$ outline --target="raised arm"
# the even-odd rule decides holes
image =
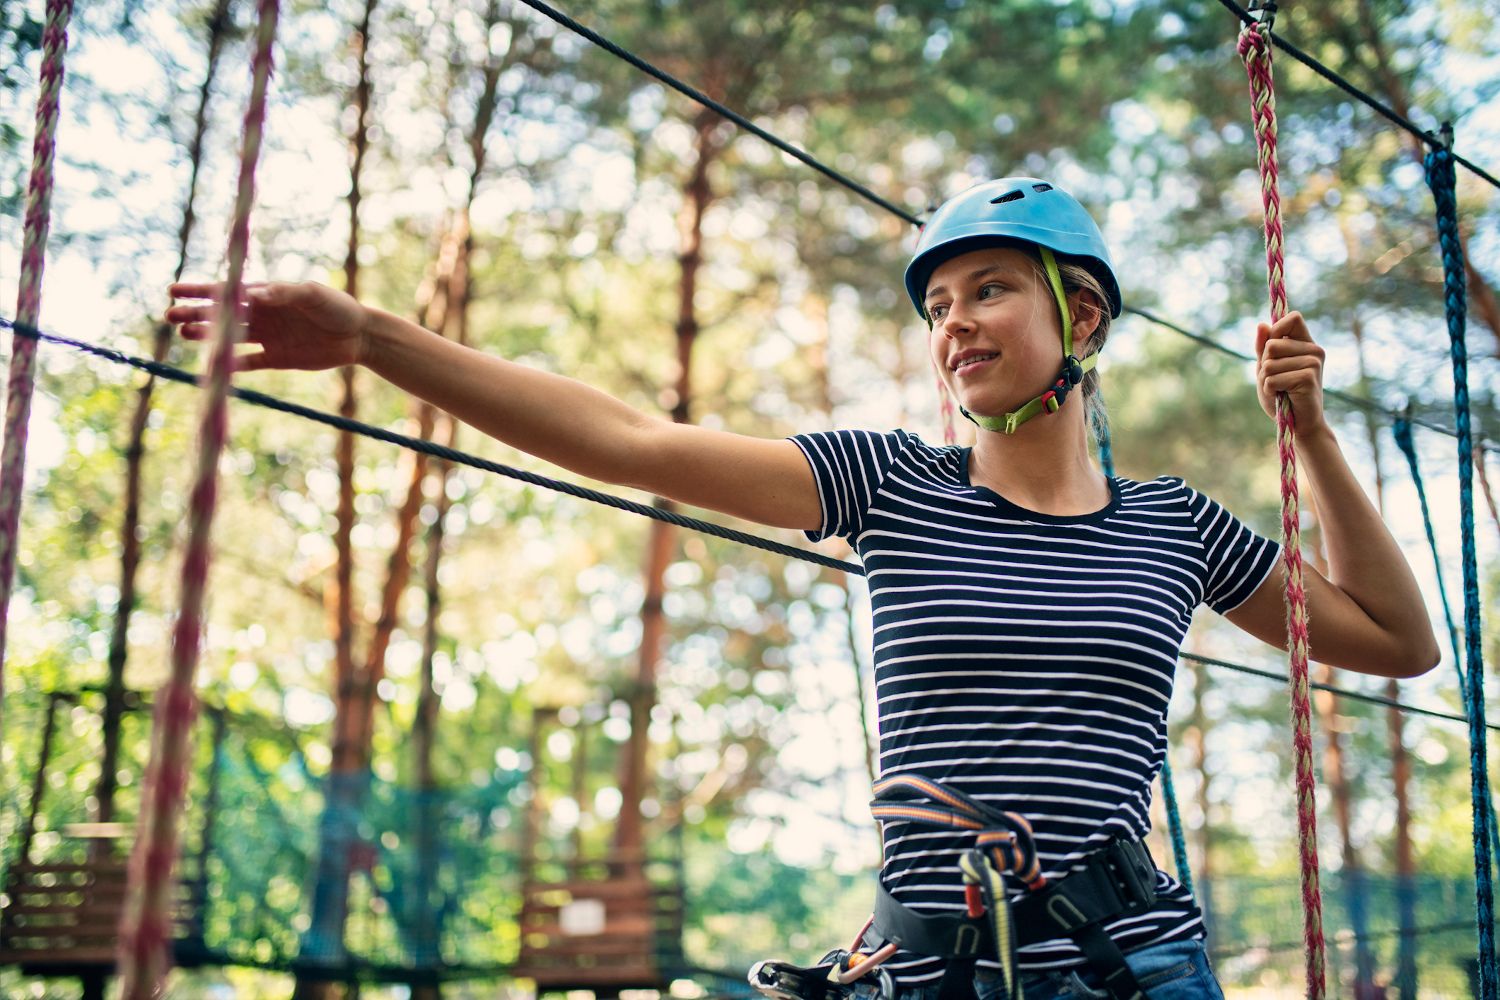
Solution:
[[[758,438],[679,424],[643,413],[577,380],[516,364],[454,343],[394,315],[365,307],[345,294],[315,283],[253,285],[247,290],[248,340],[259,348],[239,359],[238,369],[322,369],[356,363],[504,443],[579,474],[613,484],[638,488],[682,502],[775,527],[813,529],[821,524],[821,509],[812,473],[799,448],[789,441]],[[210,331],[218,285],[183,283],[171,287],[175,298],[198,300],[174,305],[167,315],[187,339],[203,339]]]
[[[1293,404],[1300,471],[1318,511],[1329,571],[1326,578],[1310,565],[1306,569],[1311,655],[1315,660],[1370,674],[1404,678],[1423,673],[1438,663],[1440,652],[1420,590],[1402,552],[1349,467],[1322,409],[1322,353],[1299,313],[1290,313],[1273,327],[1262,324],[1257,332],[1258,392],[1264,409],[1271,414],[1276,391],[1287,391]],[[1232,622],[1261,639],[1286,648],[1282,574],[1274,571],[1249,599],[1226,615]]]

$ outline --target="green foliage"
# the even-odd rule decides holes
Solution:
[[[883,6],[738,0],[704,11],[682,3],[600,0],[577,13],[585,21],[915,213],[984,175],[1037,172],[1061,178],[1097,211],[1115,245],[1129,300],[1248,350],[1264,297],[1258,185],[1233,21],[1215,4],[927,1]],[[409,316],[476,158],[468,136],[488,68],[498,68],[495,117],[474,207],[472,342],[480,349],[590,382],[650,414],[672,408],[680,213],[701,110],[517,5],[442,4],[380,4],[372,34],[375,126],[365,184],[362,297]],[[664,857],[680,850],[689,897],[687,953],[705,966],[817,954],[851,935],[868,905],[869,827],[857,812],[863,771],[848,624],[859,605],[830,575],[688,535],[668,573],[668,635],[649,739],[656,782],[647,802],[650,839]],[[543,815],[544,862],[607,851],[636,668],[645,524],[618,514],[460,468],[450,479],[436,673],[443,706],[432,763],[454,835],[441,889],[453,900],[443,952],[454,961],[497,962],[515,954],[521,816],[534,803]],[[200,683],[240,719],[289,719],[234,733],[219,769],[222,811],[257,834],[255,856],[228,840],[208,871],[217,896],[210,937],[259,962],[296,951],[329,749],[331,647],[325,605],[337,484],[333,433],[236,403],[221,475],[210,624]],[[698,423],[767,437],[849,423],[938,432],[923,335],[898,285],[911,227],[725,125],[706,131],[710,170],[691,412]],[[1330,349],[1329,382],[1443,420],[1446,359],[1428,202],[1409,149],[1368,112],[1283,58],[1277,65],[1292,298]],[[45,349],[39,413],[54,443],[29,478],[9,662],[0,821],[13,862],[47,692],[100,683],[116,599],[124,435],[139,379]],[[101,121],[134,143],[131,155],[76,149],[85,180],[59,191],[61,260],[95,262],[120,344],[142,344],[167,255],[208,4],[101,7],[83,22],[64,129]],[[1115,330],[1103,362],[1118,465],[1125,476],[1181,475],[1265,532],[1274,530],[1278,498],[1270,435],[1242,364],[1128,317]],[[334,281],[343,256],[353,2],[289,7],[256,230],[256,273]],[[1422,110],[1424,125],[1480,107],[1495,89],[1491,70],[1462,75],[1448,58],[1491,66],[1498,39],[1479,2],[1424,9],[1378,0],[1290,8],[1278,27],[1354,82]],[[1261,680],[1218,674],[1200,693],[1183,686],[1173,730],[1190,695],[1205,699],[1209,815],[1188,808],[1192,830],[1209,829],[1216,871],[1272,880],[1294,873],[1284,694]],[[377,717],[367,842],[382,846],[355,894],[353,932],[372,957],[409,948],[411,804],[423,605],[417,581],[404,594]],[[199,398],[184,387],[161,387],[147,444],[141,608],[132,625],[128,683],[149,690],[164,678]],[[1462,728],[1435,721],[1409,725],[1418,864],[1445,893],[1467,868],[1467,764]],[[0,134],[0,217],[18,216],[37,23],[31,8],[0,2]],[[1347,703],[1341,708],[1361,849],[1371,871],[1391,871],[1390,777],[1382,710]],[[361,440],[356,453],[356,597],[372,604],[384,577],[406,456]],[[212,274],[232,183],[247,42],[242,4],[214,107],[195,269]],[[97,769],[98,717],[69,707],[43,805],[43,847],[66,851],[61,825],[86,818]],[[1223,919],[1236,938],[1276,940],[1287,923],[1282,882],[1264,903],[1248,887]],[[150,85],[119,84],[90,60],[91,46],[119,35],[161,63]],[[333,375],[254,375],[253,387],[327,409],[338,397]],[[408,428],[410,401],[361,375],[360,419]],[[1227,658],[1275,662],[1258,646],[1201,622],[1195,648]],[[133,817],[147,733],[134,715],[125,738],[125,817]],[[1493,246],[1494,193],[1466,182],[1460,192],[1480,246]],[[801,811],[816,816],[821,861],[783,857]],[[538,705],[571,712],[535,761],[527,752]],[[498,460],[553,472],[465,429],[458,444]],[[1361,472],[1369,465],[1363,425],[1340,410],[1340,434]],[[1475,365],[1481,419],[1495,426],[1493,372]],[[1421,682],[1414,700],[1457,708],[1447,679]],[[1433,966],[1458,962],[1457,943],[1432,947]],[[1362,329],[1369,371],[1356,365],[1352,329]],[[529,769],[537,800],[505,784]],[[200,731],[195,810],[209,761]],[[176,344],[171,360],[199,366],[197,348]]]

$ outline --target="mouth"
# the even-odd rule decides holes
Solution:
[[[951,365],[951,370],[958,374],[963,374],[995,360],[1000,356],[995,352],[976,352],[960,355]]]

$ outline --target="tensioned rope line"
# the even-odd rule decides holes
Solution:
[[[868,187],[827,166],[808,153],[756,125],[744,116],[584,25],[541,0],[520,0],[522,2],[601,48],[719,114],[839,184],[912,225],[922,226],[922,220],[871,191]],[[1122,311],[1139,316],[1221,352],[1246,360],[1254,359],[1141,308],[1125,305]],[[1393,419],[1397,413],[1379,404],[1333,389],[1325,389],[1325,394],[1353,405],[1382,412]],[[1423,420],[1417,420],[1418,425],[1453,436],[1454,430]],[[1500,445],[1486,441],[1484,446],[1500,455]]]
[[[1441,136],[1418,126],[1368,93],[1360,89],[1320,62],[1283,38],[1268,30],[1268,34],[1273,44],[1329,82],[1434,148],[1441,148],[1446,145]],[[1450,153],[1453,160],[1499,189],[1500,181],[1484,169],[1464,158]],[[1232,0],[1218,0],[1222,5],[1231,11],[1247,26],[1257,23],[1253,13]],[[1275,3],[1262,3],[1259,8],[1273,12],[1277,9]]]
[[[1340,687],[1312,680],[1309,685],[1312,689],[1328,692],[1334,696],[1395,709],[1406,713],[1465,724],[1469,721],[1467,716],[1425,708],[1380,695]],[[1285,683],[1289,680],[1287,675],[1276,671],[1185,652],[1180,654],[1181,659]],[[1485,728],[1500,733],[1500,724],[1485,723]]]
[[[848,176],[825,165],[803,150],[756,125],[744,116],[582,24],[556,8],[540,0],[519,0],[524,4],[691,99],[717,113],[830,179],[914,225],[921,225],[920,220]]]
[[[345,430],[437,458],[489,472],[529,484],[788,557],[862,576],[865,569],[856,563],[835,558],[592,489],[478,457],[462,451],[298,404],[250,389],[231,387],[229,395],[251,404],[307,419],[340,430]],[[148,372],[168,381],[201,387],[200,377],[192,372],[83,341],[46,332],[0,317],[0,327],[11,329],[20,336],[69,347],[100,358]]]
[[[67,29],[73,9],[72,0],[49,0],[46,10],[32,157],[23,229],[23,242],[16,314],[21,322],[35,324],[39,317],[42,283],[49,229],[57,124],[67,42]],[[36,343],[14,340],[7,380],[3,443],[0,447],[0,697],[4,692],[3,680],[9,600],[13,585],[23,487],[27,437],[36,363]]]
[[[1388,407],[1374,400],[1361,397],[1340,389],[1324,386],[1323,393],[1325,397],[1336,399],[1350,406],[1383,416],[1392,421],[1404,419],[1415,425],[1456,439],[1457,431],[1453,428]],[[1206,335],[1192,331],[1147,309],[1125,305],[1122,311],[1136,315],[1223,355],[1247,362],[1255,362],[1254,357],[1224,344]],[[1500,445],[1480,437],[1477,442],[1486,450],[1500,455]]]
[[[1281,479],[1282,542],[1289,663],[1289,689],[1294,755],[1308,999],[1321,1000],[1325,994],[1325,955],[1316,828],[1316,782],[1312,760],[1311,710],[1309,688],[1309,622],[1300,539],[1300,522],[1294,411],[1288,393],[1276,392],[1274,408]],[[1262,193],[1270,316],[1273,325],[1289,313],[1284,273],[1284,245],[1278,181],[1275,93],[1269,19],[1242,27],[1236,47],[1247,71]]]
[[[249,404],[307,419],[336,429],[346,430],[380,441],[568,495],[799,560],[862,576],[865,570],[859,565],[629,500],[478,457],[425,440],[394,432],[240,387],[231,387],[230,395]],[[86,354],[151,373],[167,381],[201,388],[200,378],[192,372],[109,348],[29,328],[0,316],[0,328],[9,328],[19,335],[74,349]],[[1414,714],[1465,723],[1466,717],[1315,682],[1312,687],[1340,696],[1391,707]],[[1181,657],[1285,682],[1286,675],[1234,663],[1185,653]],[[1487,724],[1488,728],[1500,732],[1500,724]]]
[[[1433,193],[1444,274],[1444,294],[1454,386],[1455,425],[1458,431],[1458,463],[1460,494],[1465,646],[1467,674],[1473,828],[1472,835],[1475,868],[1480,994],[1481,1000],[1500,999],[1500,975],[1494,950],[1494,906],[1488,821],[1490,806],[1483,687],[1483,659],[1473,491],[1473,452],[1470,436],[1470,407],[1466,342],[1466,274],[1458,224],[1454,162],[1450,150],[1444,146],[1429,151],[1424,160],[1426,179]],[[1446,125],[1443,139],[1452,139]]]

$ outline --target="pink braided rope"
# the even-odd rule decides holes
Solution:
[[[956,443],[955,416],[955,409],[952,397],[940,376],[934,370],[934,374],[939,400],[944,445],[951,446]]]
[[[1306,956],[1307,995],[1312,1000],[1322,1000],[1325,992],[1325,957],[1317,849],[1315,791],[1308,668],[1308,616],[1300,541],[1299,496],[1296,466],[1294,413],[1285,393],[1278,393],[1276,400],[1277,444],[1281,468],[1282,528],[1290,667],[1290,688]],[[1239,35],[1238,48],[1248,74],[1262,190],[1268,282],[1272,322],[1279,321],[1288,311],[1283,269],[1283,236],[1278,185],[1274,86],[1272,76],[1272,49],[1267,25],[1246,26]]]
[[[199,452],[195,483],[190,497],[187,544],[181,577],[182,605],[173,635],[170,677],[157,700],[153,728],[152,760],[148,769],[144,802],[129,875],[130,901],[122,922],[119,960],[122,1000],[140,1000],[161,996],[168,966],[171,931],[172,875],[177,849],[177,827],[189,773],[189,741],[198,706],[193,684],[199,655],[216,493],[217,464],[227,436],[227,396],[234,364],[235,347],[244,332],[239,302],[249,239],[249,218],[254,196],[254,176],[260,150],[279,0],[258,0],[258,34],[252,72],[252,91],[245,117],[238,189],[227,251],[227,268],[199,431]]]
[[[38,323],[46,247],[49,233],[55,142],[67,44],[67,29],[73,9],[72,0],[49,0],[46,10],[31,169],[26,208],[16,318],[18,325],[35,328]],[[38,341],[14,334],[11,341],[12,353],[8,374],[3,444],[0,448],[0,697],[4,697],[3,678],[9,601],[12,591],[17,550],[28,429]]]

